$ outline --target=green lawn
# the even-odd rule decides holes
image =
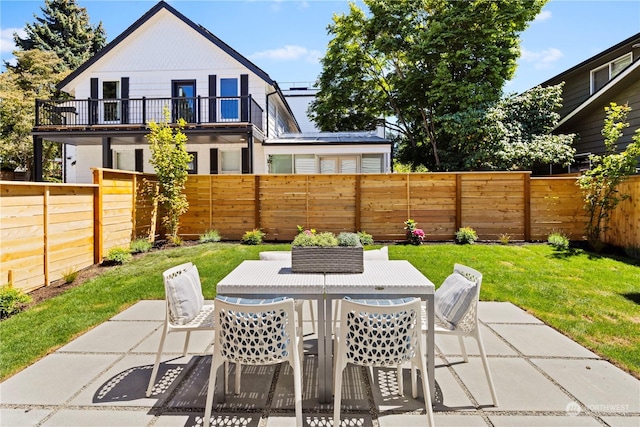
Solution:
[[[427,244],[420,246],[391,245],[389,249],[390,259],[407,259],[438,286],[451,271],[456,262],[478,269],[484,276],[481,294],[481,300],[508,301],[524,309],[563,333],[622,368],[640,378],[640,267],[632,261],[602,257],[580,250],[569,253],[558,253],[549,246],[541,244],[521,245],[477,245]],[[217,283],[244,259],[257,259],[261,250],[288,250],[290,245],[272,245],[250,246],[226,243],[211,243],[150,253],[129,264],[109,270],[100,276],[0,323],[0,380],[6,378],[142,299],[164,299],[161,272],[168,268],[190,260],[197,265],[201,275],[205,297],[209,299],[215,296]]]

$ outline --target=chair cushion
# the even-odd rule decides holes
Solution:
[[[451,329],[455,329],[458,324],[467,311],[471,303],[473,303],[476,297],[476,283],[469,280],[459,273],[453,273],[445,279],[445,280],[435,293],[435,315],[447,326]]]
[[[384,261],[389,260],[388,253],[388,246],[387,248],[386,246],[376,250],[368,250],[363,252],[363,259],[365,260],[378,261]]]
[[[239,297],[235,297],[219,295],[215,298],[228,303],[246,305],[260,305],[274,303],[283,301],[289,298],[287,297],[278,297],[266,299],[256,299]]]
[[[172,324],[184,325],[194,319],[201,310],[204,303],[204,298],[202,294],[201,284],[197,267],[194,264],[182,273],[166,281],[166,292],[169,305]]]
[[[408,297],[393,299],[355,299],[345,296],[344,299],[345,300],[357,303],[370,305],[375,306],[389,306],[403,304],[413,301],[416,297]]]
[[[279,261],[291,261],[291,251],[264,251],[259,253],[260,260]]]

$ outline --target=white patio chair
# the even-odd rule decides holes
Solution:
[[[312,327],[313,333],[317,332],[313,303],[311,300],[307,300],[295,299],[295,307],[298,314],[298,326],[301,330],[303,327],[303,305],[306,300],[309,304],[309,308]],[[291,262],[291,251],[264,251],[259,253],[260,260],[276,260],[289,261],[289,266]]]
[[[302,426],[302,333],[296,331],[294,299],[289,298],[277,298],[269,300],[257,300],[217,296],[215,302],[216,339],[213,352],[204,418],[204,427],[208,427],[210,423],[217,372],[222,363],[235,362],[237,370],[242,365],[260,366],[277,364],[286,361],[293,367],[296,426]]]
[[[421,346],[421,301],[417,298],[406,298],[395,300],[353,300],[345,298],[340,303],[340,327],[336,334],[334,348],[336,352],[334,371],[334,412],[333,425],[337,427],[340,423],[340,411],[342,388],[342,376],[344,368],[350,363],[360,366],[375,367],[396,367],[398,374],[398,388],[400,396],[404,394],[404,390],[401,372],[401,365],[411,362],[412,395],[415,399],[418,394],[416,368],[422,372],[422,384],[425,406],[430,426],[434,426],[434,422],[426,363],[426,359]]]
[[[168,334],[176,332],[185,332],[186,334],[183,350],[183,356],[186,356],[191,332],[201,330],[211,331],[213,339],[214,325],[214,306],[210,304],[204,304],[199,274],[196,266],[189,262],[169,269],[163,272],[163,276],[166,298],[166,312],[163,330],[150,380],[145,395],[150,398],[153,389],[166,338]]]
[[[468,358],[463,337],[470,337],[476,339],[486,377],[491,394],[494,406],[498,407],[498,402],[482,339],[477,315],[479,298],[482,279],[482,274],[475,269],[459,264],[455,264],[452,274],[446,278],[442,285],[435,291],[435,334],[444,335],[453,335],[458,337],[464,362],[468,362]],[[426,309],[423,304],[423,323],[423,332],[426,333]]]

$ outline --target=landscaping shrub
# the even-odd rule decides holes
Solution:
[[[340,246],[348,246],[352,247],[361,245],[358,235],[356,233],[346,232],[341,232],[337,237],[339,247]]]
[[[296,236],[292,242],[292,246],[303,246],[307,247],[312,246],[325,247],[329,247],[338,246],[338,240],[334,234],[329,232],[314,233],[315,230],[306,230]]]
[[[31,297],[23,292],[19,289],[6,285],[1,287],[0,288],[0,318],[6,318],[20,311],[28,304],[32,301]]]
[[[552,232],[548,237],[548,242],[554,249],[559,250],[567,250],[569,247],[569,239],[564,233],[560,232]]]
[[[476,231],[470,227],[461,227],[455,234],[457,243],[464,244],[473,244],[478,238]]]
[[[217,230],[210,230],[205,233],[206,234],[200,235],[199,241],[202,243],[214,242],[218,242],[221,240],[221,236]]]
[[[149,240],[144,238],[140,238],[135,240],[131,242],[130,247],[130,252],[133,254],[140,253],[144,253],[148,252],[152,249],[153,245]]]
[[[425,235],[426,235],[423,230],[417,227],[417,223],[414,219],[409,219],[404,222],[405,226],[404,228],[406,231],[406,237],[408,242],[414,245],[420,245],[424,239]]]
[[[358,231],[357,234],[362,245],[372,245],[374,242],[373,235],[369,234],[364,231]]]
[[[259,229],[255,229],[250,231],[245,232],[241,239],[241,243],[248,245],[257,245],[262,244],[263,238],[266,234]]]
[[[105,258],[105,260],[111,263],[116,264],[124,264],[130,262],[133,258],[131,253],[128,249],[121,247],[117,247],[110,250]]]
[[[506,245],[510,243],[510,239],[511,237],[509,234],[505,233],[499,235],[499,242],[504,245]]]
[[[70,284],[74,282],[78,276],[79,272],[75,270],[71,267],[70,267],[62,271],[62,277],[66,284]]]

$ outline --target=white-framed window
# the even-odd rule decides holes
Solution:
[[[278,174],[293,174],[293,155],[270,155],[269,158],[270,163],[269,166],[269,173]]]
[[[320,159],[320,173],[325,173],[329,174],[334,173],[343,173],[350,174],[359,172],[359,160],[358,156],[322,156]]]
[[[118,122],[120,119],[120,81],[103,81],[102,86],[103,98],[104,102],[103,109],[103,122]]]
[[[135,154],[133,150],[127,150],[123,151],[114,151],[114,168],[119,170],[134,171],[136,170],[135,165]]]
[[[222,150],[222,148],[219,152],[219,156],[220,174],[237,174],[241,173],[242,169],[242,160],[241,149],[234,149]]]
[[[595,69],[591,70],[591,94],[592,94],[601,88],[609,81],[621,72],[625,68],[632,63],[632,54],[631,52]]]
[[[361,163],[361,173],[384,173],[384,159],[383,154],[362,154]]]

